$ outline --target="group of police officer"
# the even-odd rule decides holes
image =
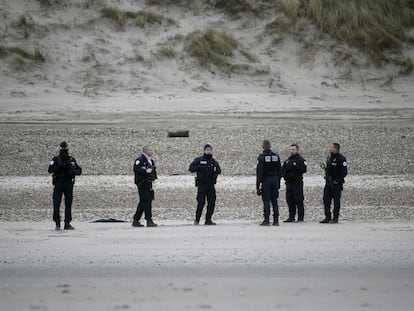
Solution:
[[[270,226],[271,206],[273,211],[273,226],[279,226],[279,214],[278,201],[281,177],[285,179],[286,187],[286,199],[289,210],[289,216],[284,222],[295,222],[297,213],[297,222],[304,222],[304,208],[303,175],[307,170],[307,162],[299,153],[299,146],[295,144],[290,145],[290,156],[282,164],[279,155],[271,150],[271,143],[265,139],[262,144],[263,152],[258,156],[256,174],[256,184],[257,194],[262,197],[264,221],[259,225]],[[48,172],[53,174],[53,219],[56,224],[56,231],[61,229],[60,206],[63,194],[65,198],[65,230],[73,230],[74,228],[70,223],[72,219],[71,208],[75,176],[81,175],[82,170],[73,157],[69,155],[67,142],[61,142],[59,155],[53,158],[49,166]],[[213,147],[209,144],[205,144],[202,156],[198,157],[190,164],[189,171],[196,174],[197,198],[197,206],[194,225],[199,225],[204,207],[207,200],[207,209],[205,219],[205,225],[216,225],[212,219],[214,213],[216,198],[215,184],[221,171],[220,165],[213,157]],[[345,157],[339,153],[341,146],[337,143],[333,143],[329,148],[329,154],[325,164],[320,165],[325,169],[325,184],[323,197],[325,217],[320,223],[338,223],[340,208],[340,200],[347,171],[347,162]],[[153,148],[144,145],[142,155],[135,160],[133,169],[139,197],[139,202],[133,218],[132,227],[143,227],[140,221],[144,213],[147,227],[157,227],[152,218],[152,202],[154,198],[153,182],[157,179],[156,165],[153,158]],[[334,203],[333,216],[331,210],[332,199]]]

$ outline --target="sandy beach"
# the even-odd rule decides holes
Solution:
[[[321,32],[302,7],[303,1],[237,1],[237,7],[223,6],[224,1],[72,0],[0,1],[0,305],[2,310],[227,310],[413,310],[414,299],[414,121],[413,28],[401,28],[401,40],[394,49],[382,51],[385,62],[381,65],[372,61],[366,51]],[[304,178],[305,222],[261,227],[262,203],[255,190],[255,168],[263,139],[270,139],[273,150],[286,160],[290,144],[297,143],[309,166]],[[55,231],[52,216],[52,184],[46,168],[64,140],[68,142],[70,151],[84,170],[76,180],[73,207],[73,231]],[[188,166],[209,142],[223,171],[217,182],[216,226],[193,226],[196,190]],[[320,167],[332,142],[339,142],[348,162],[349,174],[344,185],[339,225],[322,225],[323,171]],[[131,223],[138,201],[132,166],[145,144],[153,145],[159,179],[155,182],[154,221],[160,225],[156,228],[132,228]],[[206,65],[188,47],[204,33],[234,47],[227,53],[220,51],[217,59],[232,66],[216,65],[207,57]],[[279,195],[280,221],[288,217],[283,183]],[[168,131],[189,130],[189,138],[168,138]],[[125,223],[90,223],[101,218],[115,218]]]
[[[226,222],[215,227],[193,226],[186,222],[164,221],[159,228],[138,229],[126,224],[104,224],[76,223],[76,232],[52,231],[49,223],[15,222],[1,223],[0,273],[1,283],[0,300],[6,310],[51,310],[60,309],[117,310],[121,309],[142,310],[156,309],[189,310],[209,309],[214,310],[327,310],[333,308],[340,310],[411,310],[413,302],[413,235],[414,227],[412,223],[393,222],[387,223],[358,223],[344,222],[337,226],[306,223],[264,228],[250,222]]]

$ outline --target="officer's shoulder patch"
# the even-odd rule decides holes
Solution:
[[[53,165],[54,164],[54,160],[53,159],[50,163],[50,165]]]
[[[347,162],[345,160],[343,163],[344,168],[345,167],[347,166]]]
[[[140,161],[138,160],[136,160],[135,165],[139,165]]]
[[[307,166],[307,161],[304,161],[304,165]]]

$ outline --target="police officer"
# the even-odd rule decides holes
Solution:
[[[329,155],[327,158],[326,165],[324,164],[322,165],[325,170],[325,177],[326,181],[323,198],[325,214],[325,218],[319,223],[338,223],[339,214],[340,210],[340,203],[341,193],[343,189],[344,179],[347,175],[347,160],[343,155],[339,153],[340,147],[339,143],[333,143],[329,148]],[[331,201],[334,200],[333,219],[331,213]]]
[[[273,226],[279,226],[278,218],[279,218],[278,202],[277,202],[279,194],[281,173],[281,165],[279,156],[271,150],[271,145],[268,140],[264,140],[262,145],[263,149],[263,153],[258,156],[256,173],[257,177],[256,184],[257,194],[262,196],[264,207],[264,220],[261,224],[262,226],[266,226],[270,225],[269,219],[270,217],[270,204],[272,205],[273,211]]]
[[[149,146],[143,146],[143,154],[135,160],[134,164],[135,184],[137,185],[139,197],[139,201],[136,212],[134,215],[133,220],[132,226],[137,227],[143,227],[143,225],[139,222],[144,212],[145,214],[145,218],[147,222],[147,227],[155,227],[158,225],[153,222],[152,217],[152,202],[154,198],[154,191],[152,187],[152,182],[157,179],[156,169],[154,160],[152,159],[153,153],[153,149]]]
[[[296,211],[297,209],[298,215],[298,222],[304,222],[304,208],[303,179],[303,175],[307,170],[307,163],[303,157],[299,155],[299,146],[296,144],[292,144],[290,147],[290,157],[284,161],[282,168],[282,176],[285,180],[286,186],[286,199],[289,209],[289,217],[284,222],[295,222]]]
[[[190,164],[189,171],[197,173],[196,178],[196,186],[198,187],[197,196],[197,203],[196,215],[194,225],[198,225],[200,221],[203,209],[207,198],[207,208],[205,225],[217,225],[212,220],[215,207],[216,195],[215,185],[217,180],[217,176],[222,173],[218,162],[212,157],[213,147],[209,144],[204,145],[204,152],[203,156],[197,158]]]
[[[69,155],[68,145],[65,141],[60,144],[60,151],[58,156],[54,157],[50,163],[48,170],[49,174],[53,174],[52,182],[54,186],[53,195],[53,219],[56,224],[55,230],[60,230],[61,227],[60,222],[61,221],[60,214],[60,206],[63,194],[65,197],[65,211],[64,230],[74,230],[74,227],[70,223],[72,220],[72,212],[71,210],[73,198],[73,189],[76,175],[81,175],[82,171],[81,167],[77,163],[74,157]]]

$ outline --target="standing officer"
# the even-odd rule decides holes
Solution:
[[[198,187],[197,196],[197,207],[194,225],[198,225],[199,224],[203,209],[207,198],[207,209],[205,225],[217,225],[212,220],[215,207],[216,195],[215,185],[217,180],[217,176],[222,173],[218,162],[212,157],[213,147],[207,143],[204,147],[204,152],[203,156],[196,158],[191,164],[188,171],[197,173],[196,180],[196,186]]]
[[[64,230],[74,230],[74,227],[70,223],[72,220],[72,214],[71,209],[73,198],[73,189],[76,175],[81,175],[82,171],[81,167],[77,164],[76,159],[69,155],[68,145],[65,141],[60,144],[61,149],[59,155],[53,158],[48,169],[49,174],[53,174],[52,182],[54,186],[53,195],[53,219],[56,224],[55,230],[60,230],[60,206],[63,193],[65,197],[65,221]]]
[[[321,165],[325,170],[325,176],[326,182],[324,190],[324,194],[323,198],[325,214],[325,219],[319,223],[338,223],[339,214],[340,210],[340,203],[341,193],[343,189],[344,178],[347,176],[347,160],[343,155],[339,153],[340,147],[339,143],[333,143],[329,148],[330,153],[325,164]],[[331,204],[332,198],[334,202],[333,219],[331,217]]]
[[[299,155],[299,146],[296,144],[292,144],[290,147],[290,157],[283,163],[282,170],[282,176],[285,180],[286,186],[286,199],[289,209],[289,218],[283,222],[295,222],[296,209],[298,213],[298,222],[304,222],[304,208],[303,179],[303,175],[307,170],[307,163],[303,157]]]
[[[279,156],[271,150],[271,145],[268,140],[264,140],[262,145],[263,149],[263,153],[259,155],[257,163],[257,168],[256,172],[257,178],[256,184],[257,194],[262,196],[264,207],[264,220],[260,225],[266,226],[270,225],[269,219],[270,217],[270,203],[272,204],[273,210],[273,226],[279,226],[278,216],[279,217],[278,203],[277,201],[279,194],[281,171],[281,165]]]
[[[157,179],[156,167],[153,158],[152,160],[153,153],[153,149],[149,146],[144,146],[142,155],[136,159],[134,164],[135,184],[137,185],[139,197],[139,201],[136,212],[134,215],[133,220],[132,226],[137,227],[143,227],[143,225],[139,222],[144,212],[145,214],[145,218],[147,222],[147,227],[155,227],[158,225],[153,222],[152,217],[152,201],[154,198],[154,192],[152,186],[152,182]]]

